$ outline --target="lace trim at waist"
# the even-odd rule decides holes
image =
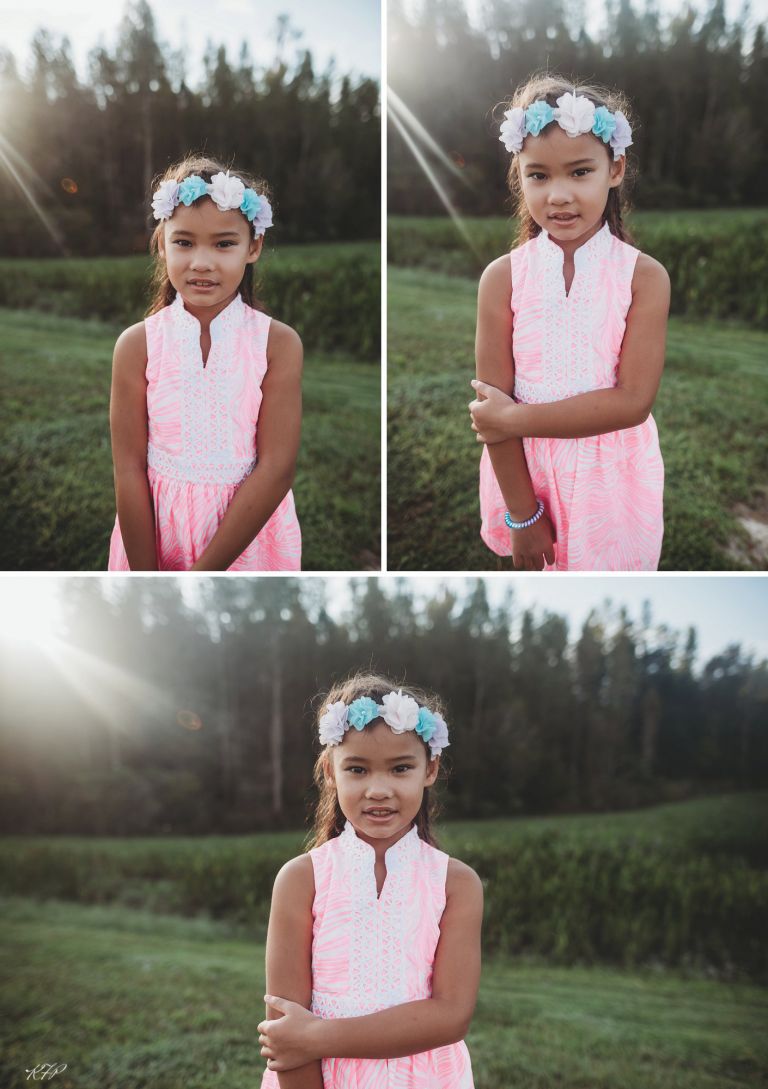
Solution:
[[[349,994],[339,995],[312,991],[311,1012],[324,1019],[332,1019],[367,1015],[407,1002],[430,998],[431,993],[402,995],[388,995],[379,987],[375,996],[357,996]]]
[[[514,388],[515,399],[525,404],[536,404],[549,403],[569,398],[580,394],[602,389],[614,388],[614,383],[596,384],[592,381],[586,380],[582,382],[571,381],[566,388],[547,381],[535,382],[526,380],[516,376]]]
[[[256,464],[257,458],[235,459],[196,459],[171,456],[149,442],[147,454],[147,466],[163,477],[190,483],[234,485],[240,484],[253,470]]]

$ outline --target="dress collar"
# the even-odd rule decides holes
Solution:
[[[407,861],[415,857],[419,851],[419,839],[417,827],[415,822],[408,832],[385,851],[385,864],[388,871],[397,869],[405,865]],[[358,836],[351,822],[347,819],[343,831],[339,837],[340,845],[351,854],[359,858],[368,857],[371,863],[375,862],[375,848]]]
[[[599,231],[574,251],[574,264],[576,268],[590,258],[607,251],[610,245],[612,237],[608,223],[606,221]],[[561,265],[564,260],[564,251],[558,244],[552,241],[549,232],[542,228],[539,237],[541,245],[557,251],[560,255]]]
[[[213,319],[210,324],[210,331],[212,340],[216,339],[219,333],[239,326],[245,314],[246,306],[238,292],[232,302]],[[172,317],[177,324],[200,328],[200,321],[185,308],[182,296],[177,292],[176,296],[170,306]]]

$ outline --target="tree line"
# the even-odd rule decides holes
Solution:
[[[188,73],[189,57],[158,42],[153,13],[146,0],[129,0],[113,51],[101,44],[90,50],[87,79],[78,79],[69,42],[41,29],[33,38],[31,70],[22,76],[10,50],[0,48],[0,187],[0,254],[11,256],[124,254],[145,251],[153,221],[150,206],[152,178],[190,151],[201,151],[265,178],[274,195],[275,239],[307,242],[378,237],[380,220],[380,94],[376,80],[339,75],[332,68],[316,73],[310,50],[303,51],[295,62],[286,60],[287,47],[298,36],[284,16],[278,22],[273,63],[258,69],[244,40],[237,61],[228,58],[225,47],[208,44],[200,84],[194,87]]]
[[[768,168],[768,44],[764,22],[748,29],[748,7],[729,24],[723,0],[710,0],[702,13],[687,2],[664,22],[656,5],[649,2],[642,10],[630,0],[612,0],[605,9],[605,30],[592,37],[585,28],[585,6],[561,0],[491,0],[483,5],[481,23],[471,22],[462,0],[424,0],[417,6],[391,0],[389,21],[388,84],[455,165],[453,173],[437,159],[412,126],[406,128],[419,145],[454,205],[465,213],[475,215],[503,214],[506,206],[505,166],[508,161],[491,114],[535,70],[546,69],[566,76],[618,88],[628,95],[637,118],[629,155],[639,167],[633,202],[639,207],[656,208],[765,205]],[[388,127],[388,198],[390,211],[403,214],[444,213],[444,206],[394,123]]]
[[[318,693],[355,669],[372,667],[436,691],[446,703],[451,735],[440,792],[445,816],[472,818],[623,808],[715,790],[768,787],[768,666],[734,643],[698,665],[696,630],[657,625],[647,605],[637,618],[607,601],[595,607],[577,632],[562,615],[519,609],[511,589],[501,604],[491,604],[482,578],[419,599],[406,579],[385,588],[377,579],[354,581],[344,615],[332,608],[323,581],[286,579],[201,581],[198,600],[185,599],[176,580],[125,580],[116,588],[105,580],[68,579],[61,590],[62,625],[58,641],[4,646],[0,687],[0,825],[4,831],[131,833],[237,831],[301,825],[312,802],[311,768],[318,749],[315,724]]]

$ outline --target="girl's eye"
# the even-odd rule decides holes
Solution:
[[[185,247],[192,244],[188,240],[182,239],[174,240],[173,245],[181,247]]]
[[[585,175],[592,172],[590,168],[577,168],[573,173],[579,176]]]
[[[346,769],[346,770],[352,773],[360,772],[364,772],[366,769],[362,767],[358,766],[352,766]],[[397,765],[394,770],[399,771],[403,770],[404,771],[411,770],[414,765]]]
[[[223,240],[218,244],[228,248],[237,244],[232,240]]]
[[[538,172],[527,175],[529,179],[537,180],[537,181],[542,179],[546,176],[542,173]]]

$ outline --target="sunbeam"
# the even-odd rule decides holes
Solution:
[[[443,164],[446,168],[466,186],[471,189],[472,187],[466,176],[456,165],[437,143],[428,131],[392,88],[388,87],[388,108],[393,114],[397,115],[404,125],[410,129],[415,139],[421,140]]]
[[[25,182],[12,160],[16,161],[37,184],[44,186],[42,181],[23,158],[13,147],[5,137],[0,134],[0,164],[15,183],[55,243],[64,254],[68,252],[63,236],[54,223],[41,207],[32,193],[29,183]]]
[[[389,116],[441,201],[459,233],[466,243],[471,252],[480,260],[480,254],[464,224],[437,176],[418,146],[395,111],[390,109]]]

